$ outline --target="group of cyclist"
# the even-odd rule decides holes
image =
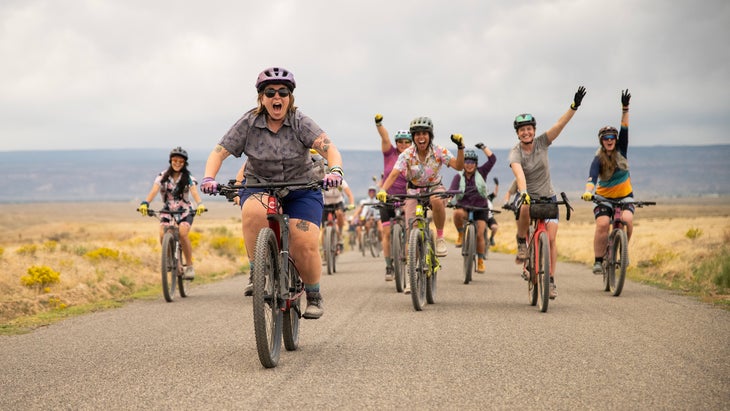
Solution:
[[[219,186],[215,179],[224,160],[230,156],[247,156],[237,179],[258,183],[322,180],[324,193],[310,190],[291,190],[281,199],[282,212],[290,216],[291,256],[295,260],[306,291],[307,306],[303,318],[316,319],[323,315],[323,300],[320,287],[321,265],[319,250],[320,232],[325,204],[338,204],[337,224],[341,239],[344,220],[343,209],[355,207],[353,196],[345,181],[341,154],[330,138],[317,124],[294,105],[295,78],[292,72],[282,67],[271,67],[262,71],[256,79],[257,106],[243,114],[220,140],[208,156],[200,189],[205,194],[217,194]],[[455,206],[454,224],[459,231],[465,218],[464,206],[488,208],[496,195],[497,178],[492,194],[487,187],[487,176],[498,160],[494,154],[483,142],[475,145],[488,159],[478,166],[478,152],[466,149],[462,134],[452,134],[451,139],[457,150],[455,155],[446,148],[434,143],[434,125],[430,117],[418,116],[411,121],[408,130],[397,130],[392,142],[383,122],[383,116],[379,114],[374,117],[383,155],[383,178],[379,187],[369,187],[367,199],[361,201],[356,214],[366,220],[371,215],[381,230],[386,280],[392,280],[394,256],[390,255],[390,221],[396,210],[387,207],[372,215],[371,207],[376,201],[385,202],[390,195],[445,192],[440,168],[446,166],[458,171],[449,188],[460,193],[451,200]],[[531,114],[520,114],[512,122],[519,142],[509,152],[508,161],[515,178],[511,191],[523,206],[517,211],[517,263],[522,263],[526,257],[526,237],[530,221],[529,206],[532,197],[557,197],[550,176],[548,149],[577,111],[586,93],[585,87],[579,87],[568,110],[545,132],[536,136],[536,118]],[[608,198],[633,197],[627,162],[629,93],[627,89],[621,93],[622,113],[620,131],[610,126],[602,127],[598,133],[599,147],[590,168],[583,199],[590,202],[594,192]],[[184,208],[190,210],[179,228],[186,264],[186,278],[194,277],[192,254],[188,234],[195,215],[206,211],[197,190],[197,182],[187,169],[188,154],[179,146],[170,152],[168,169],[160,174],[139,209],[145,216],[149,204],[159,191],[166,206],[171,209]],[[245,243],[253,245],[260,230],[268,225],[264,205],[268,196],[259,189],[245,188],[240,191],[237,203],[241,206],[242,230]],[[446,256],[448,252],[444,234],[446,219],[446,202],[435,195],[431,200],[432,217],[436,230],[435,255]],[[594,210],[596,220],[594,273],[601,274],[601,261],[607,235],[609,211],[597,205]],[[483,272],[486,244],[484,233],[488,226],[492,231],[491,242],[497,225],[493,215],[485,211],[474,213],[478,228],[477,271]],[[550,298],[556,298],[555,274],[557,219],[547,221],[550,242],[551,268]],[[407,198],[404,202],[405,222],[415,215],[416,200]],[[626,205],[623,216],[631,236],[633,207]],[[247,248],[249,261],[253,261],[254,246]],[[194,210],[189,195],[197,202]]]

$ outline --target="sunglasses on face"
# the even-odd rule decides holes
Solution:
[[[405,140],[399,140],[395,143],[402,144],[411,144],[412,142],[411,140],[407,140],[403,139]]]
[[[614,135],[605,135],[607,136],[603,136],[602,139],[603,141],[614,140],[616,139],[616,136]]]
[[[477,161],[473,160],[464,160],[464,164],[471,164],[473,165],[477,163]]]
[[[278,93],[279,96],[283,98],[288,97],[290,94],[290,90],[285,87],[277,89],[269,88],[268,88],[264,90],[264,95],[269,98],[272,98]]]

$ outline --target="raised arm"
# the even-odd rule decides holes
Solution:
[[[381,139],[381,149],[383,153],[387,152],[391,149],[392,145],[390,141],[389,135],[387,130],[382,123],[383,118],[382,114],[376,114],[374,118],[376,127]]]
[[[551,128],[547,130],[546,134],[548,139],[551,143],[555,140],[562,131],[567,124],[572,118],[575,113],[582,102],[582,100],[586,93],[584,86],[580,86],[574,96],[573,102],[570,107]]]
[[[629,142],[629,135],[628,131],[629,121],[629,104],[631,96],[628,89],[623,91],[622,92],[621,100],[622,104],[622,108],[621,127],[619,133],[617,144],[618,144],[617,148],[621,154],[625,157],[627,157],[628,146]]]

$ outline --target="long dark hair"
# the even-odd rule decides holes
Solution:
[[[174,190],[172,194],[174,199],[178,200],[183,198],[183,194],[189,189],[190,179],[190,173],[188,169],[188,161],[186,160],[184,165],[180,172],[181,174],[180,179]],[[163,173],[161,181],[164,184],[170,177],[174,172],[172,165],[170,165],[167,170]]]

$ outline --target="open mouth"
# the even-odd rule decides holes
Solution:
[[[272,105],[272,109],[273,113],[271,114],[280,114],[282,113],[284,108],[282,103],[278,102],[274,102]]]

